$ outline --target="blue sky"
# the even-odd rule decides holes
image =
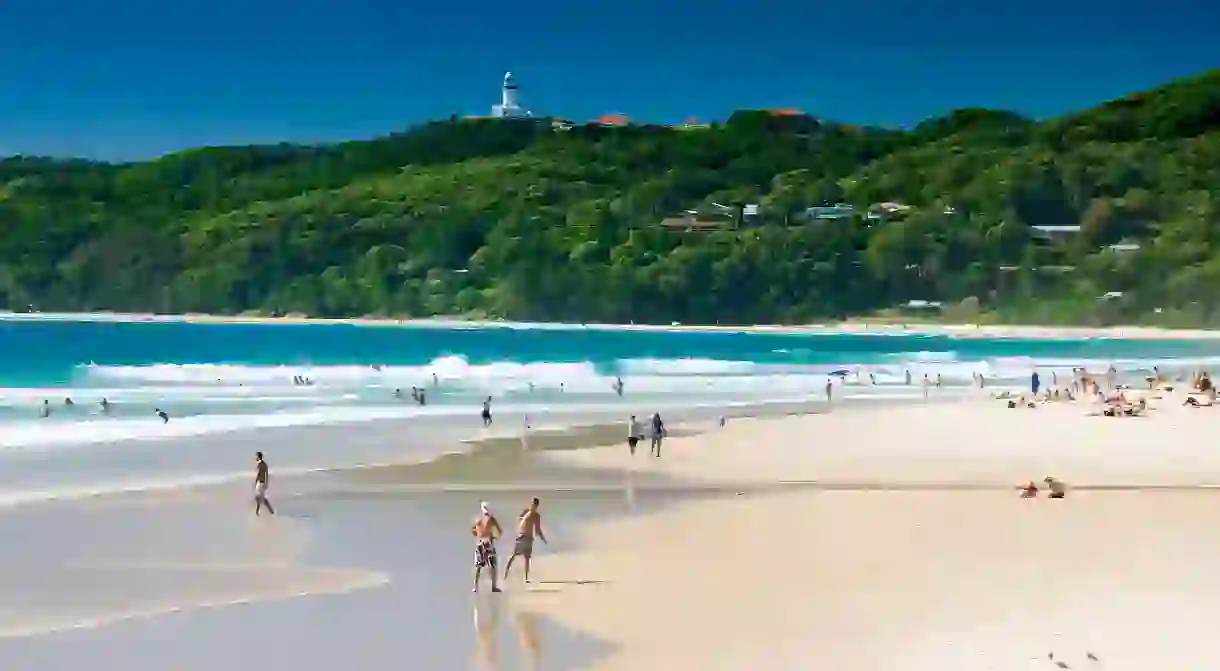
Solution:
[[[290,140],[303,141],[368,137],[448,114],[484,113],[496,101],[501,75],[510,69],[517,74],[525,102],[536,111],[585,120],[610,111],[649,121],[725,118],[734,108],[795,106],[820,116],[857,123],[908,125],[961,106],[1010,108],[1043,118],[1220,65],[1220,4],[1212,0],[1166,0],[1120,3],[1091,0],[1030,0],[1014,3],[884,0],[753,0],[631,0],[552,3],[475,0],[425,3],[403,0],[3,0],[0,4],[0,154],[16,153],[138,158],[198,145]]]

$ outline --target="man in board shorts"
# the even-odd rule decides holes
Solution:
[[[627,441],[629,448],[630,454],[634,455],[638,444],[644,434],[641,424],[637,420],[633,414],[629,420],[629,429]]]
[[[472,592],[478,592],[478,585],[483,569],[488,567],[492,586],[492,592],[500,592],[497,573],[498,569],[495,541],[502,534],[502,530],[497,520],[489,509],[488,505],[485,501],[480,503],[481,513],[474,521],[471,527],[471,533],[475,537],[476,543],[474,554],[474,575]]]
[[[513,553],[507,563],[504,576],[506,581],[514,560],[518,555],[524,558],[524,582],[529,583],[529,579],[534,539],[536,534],[544,543],[548,542],[542,530],[540,514],[538,510],[541,501],[535,496],[529,505],[519,516],[519,523]]]

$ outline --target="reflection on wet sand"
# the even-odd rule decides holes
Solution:
[[[634,465],[625,471],[625,477],[624,490],[626,507],[628,512],[634,512],[636,508],[636,499],[635,476]]]
[[[541,667],[541,642],[538,627],[538,619],[535,614],[523,611],[516,614],[516,623],[519,635],[519,642],[525,661],[524,668],[530,671],[538,671]]]
[[[473,616],[476,637],[475,668],[486,671],[501,671],[509,667],[504,666],[501,659],[498,640],[501,617],[500,611],[501,607],[499,598],[495,598],[486,603],[474,603]],[[541,667],[542,648],[538,615],[525,611],[519,611],[514,617],[523,662],[522,667],[528,671],[538,671]]]
[[[476,668],[494,671],[500,668],[497,635],[500,618],[500,607],[498,598],[494,598],[481,609],[477,601],[474,605],[473,614],[476,638]]]

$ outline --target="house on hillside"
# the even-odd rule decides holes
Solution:
[[[913,209],[910,205],[892,202],[882,202],[870,205],[866,217],[869,222],[877,222],[882,223],[888,221],[901,219],[908,215]]]
[[[690,210],[680,215],[665,217],[658,224],[664,229],[676,232],[709,232],[719,230],[730,230],[736,227],[734,220],[722,217],[709,217],[701,216]]]
[[[814,221],[834,221],[851,219],[857,216],[856,211],[853,205],[844,203],[838,203],[833,205],[822,205],[810,207],[805,209],[803,214],[806,219]]]
[[[1034,239],[1046,242],[1060,242],[1071,239],[1078,235],[1082,229],[1080,225],[1063,226],[1031,226],[1030,234]]]

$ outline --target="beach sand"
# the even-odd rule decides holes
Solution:
[[[584,328],[608,330],[666,332],[740,332],[806,334],[913,334],[967,338],[1009,338],[1037,340],[1087,338],[1115,338],[1141,340],[1202,340],[1220,337],[1220,331],[1199,329],[1175,329],[1130,325],[1102,327],[993,324],[955,324],[902,322],[892,319],[855,319],[843,322],[790,325],[783,324],[740,326],[675,324],[564,324],[560,328]],[[455,318],[399,319],[380,317],[320,318],[301,315],[271,316],[256,314],[229,315],[128,313],[22,313],[0,312],[0,319],[37,319],[121,322],[185,322],[201,324],[259,324],[266,325],[343,324],[377,327],[520,327],[557,328],[546,324]]]
[[[1054,669],[1048,653],[1078,669],[1209,669],[1220,648],[1203,630],[1220,611],[1214,567],[1220,564],[1220,526],[1216,522],[1220,457],[1212,446],[1220,409],[1187,410],[1168,398],[1146,418],[1093,417],[1084,403],[1009,410],[998,400],[836,407],[827,414],[675,424],[661,459],[627,453],[621,424],[533,434],[525,451],[518,438],[493,438],[435,462],[320,473],[275,485],[279,517],[253,519],[245,486],[144,493],[30,507],[0,515],[0,542],[6,547],[0,590],[0,666],[25,671],[90,668],[206,670],[250,663],[250,650],[300,671],[401,666],[442,669],[743,669],[747,668],[936,669]],[[470,542],[465,530],[484,498],[508,525],[531,495],[541,495],[550,545],[538,545],[532,586],[515,574],[503,595],[469,594]],[[1019,499],[1016,484],[1051,474],[1074,488],[1064,501]]]
[[[597,523],[583,530],[581,551],[549,559],[539,573],[563,579],[563,589],[538,590],[520,605],[612,645],[613,651],[589,669],[648,669],[839,668],[844,669],[1051,669],[1050,653],[1074,668],[1121,669],[1210,668],[1220,654],[1220,645],[1205,624],[1220,615],[1216,567],[1220,560],[1219,492],[1197,487],[1215,482],[1220,469],[1214,437],[1220,414],[1166,405],[1145,419],[1088,418],[1076,404],[1017,411],[978,402],[837,412],[822,416],[735,422],[719,433],[669,441],[663,459],[628,458],[620,448],[549,454],[546,459],[570,467],[637,472],[748,488],[779,480],[815,483],[805,488],[679,506],[650,516]],[[1086,488],[1061,501],[1019,499],[1013,485],[1049,473]]]

